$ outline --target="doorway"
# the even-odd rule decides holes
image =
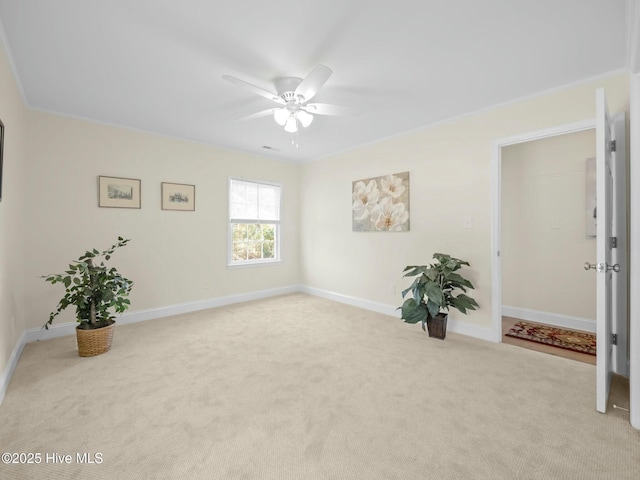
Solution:
[[[493,142],[492,163],[492,218],[492,329],[493,341],[502,342],[502,334],[503,281],[502,274],[503,270],[502,253],[503,246],[502,209],[503,182],[502,178],[503,150],[509,147],[559,136],[591,130],[595,129],[595,121],[591,120],[577,123],[500,139]],[[551,227],[555,226],[555,220],[552,216]]]
[[[595,119],[500,139],[493,142],[492,164],[492,336],[494,341],[502,343],[504,334],[502,325],[503,303],[503,246],[508,248],[508,243],[503,245],[503,220],[502,216],[503,178],[503,156],[510,148],[529,144],[534,145],[537,141],[547,139],[557,139],[562,143],[562,137],[574,134],[587,134],[595,129]],[[621,161],[616,164],[617,184],[621,183],[616,192],[614,203],[620,215],[614,219],[615,228],[619,246],[616,253],[616,261],[626,265],[627,237],[626,208],[626,175],[627,161]],[[613,329],[619,332],[623,340],[616,349],[614,362],[614,372],[628,377],[627,340],[628,325],[625,299],[624,305],[613,305],[619,323]],[[593,323],[588,320],[595,318],[595,307],[585,313],[571,314],[556,314],[549,323],[565,326],[571,329],[591,331]],[[616,138],[619,139],[618,151],[619,157],[626,160],[626,149],[625,134],[626,116],[622,113],[615,117]],[[562,220],[561,212],[551,211],[552,205],[543,216],[543,227],[550,231],[566,228]],[[531,312],[526,308],[517,311],[518,316],[526,315],[530,321],[545,323],[546,315],[554,309],[542,309],[534,307]],[[564,263],[564,258],[547,261],[544,256],[539,262],[544,263],[546,269],[543,275],[549,276],[557,274],[558,269],[570,269]],[[627,275],[616,276],[613,289],[624,293],[617,296],[626,298],[627,286]],[[588,272],[580,271],[585,262],[594,261],[595,256],[587,256],[571,268],[573,275],[587,275],[582,279],[589,280]],[[574,194],[574,201],[582,202],[584,214],[586,213],[584,189],[582,194]],[[578,161],[584,162],[593,150],[581,152],[584,159]],[[583,249],[581,255],[589,255],[588,251]],[[550,158],[556,155],[551,148]],[[579,218],[584,227],[585,218]]]
[[[501,204],[502,234],[502,342],[513,344],[594,364],[595,356],[543,345],[529,341],[520,341],[503,335],[518,321],[595,334],[596,326],[596,277],[593,271],[585,272],[583,268],[585,261],[594,261],[596,253],[595,221],[593,214],[595,207],[595,128],[578,131],[502,146],[501,152],[502,164],[501,168],[502,188]]]

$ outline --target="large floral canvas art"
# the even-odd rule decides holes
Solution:
[[[352,231],[409,231],[409,172],[399,173],[356,181],[352,182]]]

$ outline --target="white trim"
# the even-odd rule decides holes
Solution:
[[[561,125],[553,127],[502,138],[494,141],[493,144],[501,147],[546,138],[587,130],[595,128],[595,119],[587,119],[569,124]]]
[[[284,260],[280,259],[281,260],[274,260],[254,261],[239,263],[230,264],[226,265],[227,269],[236,269],[251,268],[260,267],[271,266],[275,264],[282,264]]]
[[[638,246],[640,241],[640,104],[640,73],[630,76],[630,168],[629,183],[630,205],[629,209],[630,226],[629,289],[630,318],[629,335],[630,350],[629,354],[630,410],[630,423],[635,429],[640,429],[640,298],[638,294],[640,290],[640,250]]]
[[[492,142],[491,174],[492,178],[492,218],[491,261],[492,295],[492,339],[496,342],[502,342],[502,266],[500,253],[501,249],[501,237],[502,233],[501,214],[502,209],[501,200],[501,181],[502,160],[501,155],[502,147],[519,143],[577,132],[595,128],[595,119],[589,119],[577,122],[558,126],[550,128],[497,139]]]
[[[341,303],[372,311],[383,314],[400,318],[400,312],[398,311],[396,306],[345,295],[330,291],[313,287],[303,285],[300,289],[301,292]]]
[[[492,181],[492,207],[491,216],[492,220],[491,241],[491,277],[492,335],[493,342],[501,342],[502,332],[502,321],[501,317],[502,307],[502,271],[501,248],[502,217],[501,213],[502,181],[501,154],[503,143],[496,141],[492,143],[491,177]]]
[[[395,317],[400,319],[400,313],[395,306],[372,301],[355,297],[345,295],[330,291],[307,286],[301,286],[300,290],[301,292],[357,307]],[[480,327],[462,321],[449,319],[447,323],[447,330],[454,333],[465,335],[488,341],[492,341],[492,333],[491,329]]]
[[[590,319],[549,312],[540,311],[509,306],[502,306],[502,315],[518,319],[546,324],[554,326],[576,330],[580,330],[595,333],[596,327],[596,323],[595,319]]]
[[[612,171],[615,187],[613,200],[614,210],[612,235],[618,238],[617,248],[611,250],[612,264],[619,264],[622,268],[620,273],[612,276],[612,290],[613,294],[612,309],[612,333],[617,334],[617,343],[613,348],[613,373],[629,378],[628,323],[629,313],[628,309],[629,295],[628,275],[629,271],[628,242],[629,229],[628,224],[629,207],[628,184],[628,156],[626,134],[628,123],[627,113],[623,111],[613,116],[614,134],[616,146],[614,167]]]
[[[13,350],[6,367],[0,377],[0,404],[2,403],[18,361],[22,353],[25,343],[25,333],[24,331]]]
[[[296,285],[289,286],[215,298],[179,304],[151,309],[128,312],[117,319],[117,324],[124,325],[176,315],[250,301],[257,300],[300,291],[300,287]],[[25,332],[26,338],[26,343],[34,341],[54,338],[74,334],[77,322],[68,322],[56,325],[46,330],[40,328],[30,329]]]

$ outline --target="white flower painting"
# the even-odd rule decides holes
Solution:
[[[409,231],[409,172],[404,172],[352,182],[352,231]]]

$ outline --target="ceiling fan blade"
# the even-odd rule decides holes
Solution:
[[[223,75],[222,78],[227,81],[235,85],[239,86],[243,88],[248,89],[257,94],[271,100],[281,104],[285,104],[284,100],[283,100],[276,94],[257,86],[234,77],[227,75]]]
[[[320,89],[326,82],[333,72],[329,67],[319,64],[306,76],[298,86],[295,91],[295,96],[302,96],[305,102],[310,100]]]
[[[359,112],[353,108],[337,105],[322,103],[313,103],[304,105],[303,109],[307,111],[312,114],[326,115],[337,116],[355,116],[359,115]]]
[[[264,110],[250,115],[241,117],[236,119],[236,120],[240,121],[251,120],[264,117],[271,115],[272,116],[273,115],[275,111],[280,110],[280,108],[272,108],[270,109]]]

